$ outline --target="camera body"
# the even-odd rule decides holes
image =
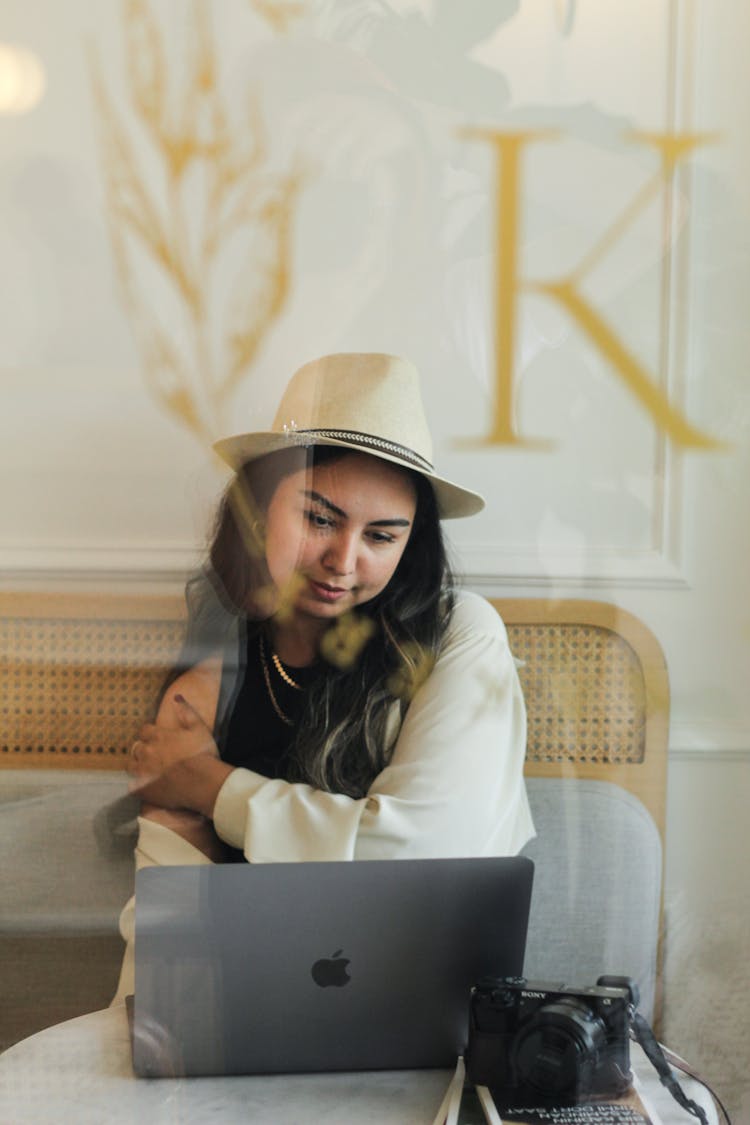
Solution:
[[[629,1040],[629,1018],[638,1001],[637,986],[627,977],[600,977],[596,986],[580,988],[563,984],[514,978],[484,978],[472,989],[470,1001],[470,1025],[466,1061],[467,1073],[474,1084],[488,1086],[499,1108],[566,1106],[603,1097],[615,1098],[629,1090],[631,1083]]]

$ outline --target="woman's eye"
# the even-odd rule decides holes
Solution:
[[[395,542],[394,536],[385,532],[375,531],[370,533],[370,536],[373,541],[377,543],[384,543],[389,544]]]
[[[313,511],[306,512],[306,517],[309,523],[315,528],[325,529],[333,526],[333,522],[330,517]]]

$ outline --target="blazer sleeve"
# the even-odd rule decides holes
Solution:
[[[366,796],[359,799],[323,792],[304,784],[268,779],[246,769],[235,769],[221,788],[214,812],[215,829],[228,844],[241,849],[250,862],[447,857],[515,854],[534,833],[523,780],[526,732],[525,711],[519,681],[504,625],[494,609],[481,597],[465,592],[458,596],[455,610],[435,667],[412,701],[397,736],[391,761],[374,781]]]

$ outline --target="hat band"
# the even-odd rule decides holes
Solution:
[[[433,469],[432,463],[414,451],[397,443],[391,442],[373,435],[356,431],[345,430],[311,429],[304,430],[295,428],[294,433],[300,436],[312,435],[333,440],[383,451],[395,456],[413,466],[431,473]]]

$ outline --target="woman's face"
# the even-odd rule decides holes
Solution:
[[[416,510],[416,490],[409,473],[368,454],[347,453],[337,460],[309,468],[302,468],[283,478],[275,489],[266,513],[266,557],[269,572],[283,608],[288,608],[296,619],[311,618],[324,623],[379,595],[393,576],[409,539]]]

